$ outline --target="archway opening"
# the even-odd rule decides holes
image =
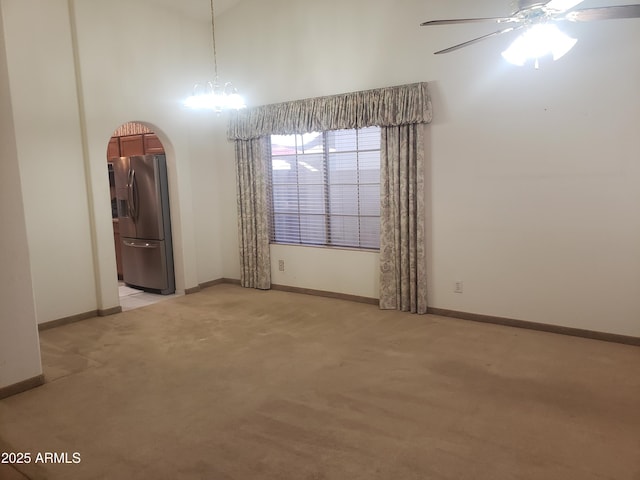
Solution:
[[[146,125],[136,122],[130,122],[120,126],[111,136],[107,149],[107,160],[118,287],[121,307],[125,310],[141,307],[167,298],[175,293],[175,277],[168,180],[165,149],[157,134]]]

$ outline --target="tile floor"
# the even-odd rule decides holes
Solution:
[[[119,281],[119,294],[120,304],[123,311],[133,310],[139,308],[179,296],[178,294],[164,295],[155,294],[147,292],[127,286],[124,282]]]

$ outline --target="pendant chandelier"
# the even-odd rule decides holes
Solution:
[[[213,0],[210,0],[211,26],[214,72],[214,80],[203,83],[196,83],[193,88],[192,94],[185,100],[184,105],[190,108],[197,109],[205,109],[212,110],[219,114],[225,110],[238,110],[246,107],[243,99],[231,82],[220,83],[218,77],[217,54],[216,47],[215,32],[214,11]]]

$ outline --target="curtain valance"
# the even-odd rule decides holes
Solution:
[[[227,136],[231,140],[247,140],[274,134],[299,134],[314,131],[361,128],[371,126],[396,126],[420,123],[430,123],[432,119],[432,109],[427,82],[334,95],[261,106],[239,111],[231,116]]]

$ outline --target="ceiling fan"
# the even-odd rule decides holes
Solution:
[[[572,10],[584,0],[549,0],[545,1],[527,0],[518,0],[515,12],[506,17],[493,17],[433,20],[424,22],[420,26],[427,26],[483,22],[503,25],[507,27],[436,52],[434,54],[441,54],[448,53],[490,38],[514,31],[524,30],[523,34],[517,38],[511,46],[503,53],[503,57],[512,63],[522,66],[528,58],[534,58],[538,67],[538,58],[552,53],[554,61],[569,51],[577,41],[567,36],[558,29],[557,25],[567,22],[586,22],[611,19],[640,18],[640,4],[624,5],[579,9]]]

